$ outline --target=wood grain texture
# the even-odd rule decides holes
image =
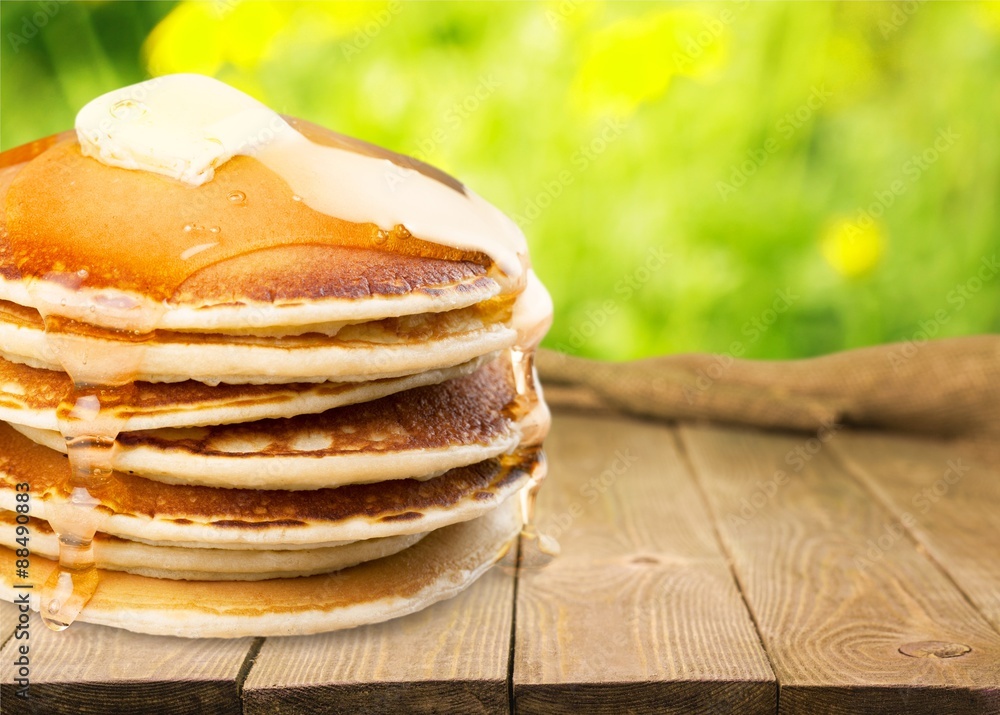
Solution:
[[[14,604],[0,600],[0,646],[6,643],[13,633],[17,624],[18,610]]]
[[[870,434],[849,434],[835,444],[836,451],[854,473],[899,522],[906,521],[907,530],[917,542],[950,576],[995,628],[1000,632],[1000,451],[984,449],[984,445],[970,442],[943,442]],[[877,544],[867,558],[882,559],[885,553]]]
[[[792,435],[713,427],[671,427],[578,411],[558,414],[548,446],[552,471],[537,505],[542,532],[558,537],[564,553],[544,569],[527,562],[517,582],[510,564],[492,571],[464,594],[406,618],[345,632],[297,638],[192,641],[139,635],[82,623],[55,634],[31,616],[32,700],[15,699],[12,684],[17,608],[0,602],[0,696],[6,713],[440,713],[504,713],[512,700],[518,713],[711,713],[1000,715],[1000,449],[971,443],[839,432],[828,442]]]
[[[541,533],[559,537],[563,553],[546,568],[522,570],[518,584],[513,678],[517,713],[774,713],[776,688],[767,659],[720,549],[698,492],[674,445],[670,428],[628,420],[584,417],[559,414],[547,444],[552,472],[539,497],[538,516]]]
[[[242,691],[247,715],[274,713],[500,713],[508,710],[507,678],[514,581],[511,556],[508,563],[495,568],[457,597],[395,621],[321,635],[266,639]]]
[[[241,713],[238,679],[253,639],[224,640],[216,639],[195,640],[143,635],[79,622],[63,632],[50,631],[33,612],[30,633],[31,684],[29,699],[15,697],[11,664],[16,657],[14,647],[24,641],[9,640],[0,653],[0,694],[5,715],[17,713],[103,715],[110,713],[164,714]]]
[[[1000,712],[1000,637],[943,573],[902,534],[883,558],[866,567],[862,560],[871,540],[877,541],[892,519],[818,439],[734,429],[684,427],[681,433],[699,480],[708,497],[726,547],[780,683],[779,712],[788,715],[827,713],[983,714]],[[908,657],[898,649],[921,640],[969,645],[971,652],[954,658]]]

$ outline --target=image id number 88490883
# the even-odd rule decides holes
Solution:
[[[19,612],[14,636],[17,641],[21,641],[14,652],[14,681],[16,688],[16,696],[24,698],[29,697],[30,681],[30,604],[29,593],[34,585],[29,581],[30,571],[30,527],[30,486],[27,482],[16,483],[16,515],[15,520],[16,554],[14,589],[19,590],[14,600]]]

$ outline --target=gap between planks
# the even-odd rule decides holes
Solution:
[[[438,712],[489,713],[504,712],[508,706],[508,665],[513,594],[513,552],[508,563],[502,562],[461,594],[400,619],[330,633],[293,637],[270,637],[264,640],[243,684],[242,701],[246,715],[307,712],[314,713],[427,713]]]
[[[823,448],[809,454],[795,450],[815,436],[771,433],[739,428],[685,426],[680,430],[700,483],[714,508],[719,529],[781,685],[780,713],[876,713],[902,711],[912,714],[948,712],[981,715],[1000,711],[999,673],[1000,641],[992,627],[953,585],[908,541],[898,544],[891,556],[866,570],[857,570],[856,561],[868,537],[876,537],[888,514],[880,503],[873,504],[855,480]],[[948,659],[907,657],[898,650],[923,640],[972,644],[969,655]]]
[[[560,414],[546,446],[553,470],[539,497],[539,530],[560,538],[564,553],[545,569],[523,571],[518,579],[513,685],[518,714],[587,712],[740,713],[774,714],[776,685],[773,673],[697,490],[666,424],[629,419]]]
[[[980,548],[969,548],[956,527],[972,518],[978,534],[1000,533],[1000,518],[988,523],[965,507],[969,504],[1000,504],[1000,473],[987,462],[1000,458],[1000,452],[990,455],[982,443],[958,440],[936,442],[895,436],[870,434],[847,434],[844,439],[831,445],[831,453],[842,466],[893,518],[897,525],[917,548],[966,599],[1000,636],[1000,546],[995,546],[992,558]],[[901,450],[920,455],[923,459],[903,463],[885,456]],[[962,457],[972,460],[966,466],[971,475],[951,471],[957,466],[961,468]],[[901,485],[905,480],[912,507],[901,500]],[[992,562],[994,569],[983,576],[967,572],[986,568]],[[852,450],[866,455],[868,463],[852,454]],[[941,494],[928,490],[942,486]],[[958,463],[953,467],[955,453],[959,454]],[[922,518],[912,513],[911,508],[922,514]],[[969,497],[962,491],[972,491]],[[875,460],[878,468],[870,465]]]
[[[692,461],[678,427],[671,428],[671,435],[678,453],[692,476],[692,480],[699,495],[706,512],[710,518],[713,533],[720,550],[724,555],[732,577],[755,630],[762,650],[767,660],[768,666],[773,674],[777,672],[766,646],[757,617],[747,599],[745,588],[736,569],[733,557],[720,532],[718,516],[707,495]],[[775,700],[775,711],[776,715],[781,712],[781,682],[776,677]]]
[[[517,600],[518,588],[520,573],[522,539],[519,535],[517,540],[515,562],[516,566],[513,577],[513,597],[511,603],[511,624],[509,640],[507,671],[507,694],[508,698],[507,709],[508,715],[512,715],[516,712],[514,688],[514,663],[516,644]]]
[[[237,685],[237,677],[252,643],[252,639],[188,639],[140,634],[81,622],[62,632],[50,631],[33,611],[30,623],[30,698],[16,698],[11,666],[18,640],[9,640],[0,652],[0,682],[5,714],[29,713],[95,715],[111,712],[194,715],[207,712],[236,715],[242,712]]]

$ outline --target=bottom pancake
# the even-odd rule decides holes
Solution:
[[[97,591],[79,615],[78,620],[149,634],[188,637],[224,637],[303,635],[354,627],[404,616],[462,592],[506,553],[522,528],[517,500],[511,500],[482,517],[436,530],[411,547],[396,554],[327,575],[251,582],[216,581],[204,582],[166,580],[102,570]],[[38,611],[41,588],[56,565],[51,561],[37,557],[31,559],[29,580],[16,583],[32,589],[14,589],[15,555],[9,548],[0,548],[0,598],[9,601],[27,592],[33,609]]]
[[[99,569],[160,578],[190,580],[236,580],[245,581],[295,577],[329,573],[394,554],[417,543],[425,534],[411,534],[352,542],[344,545],[310,547],[294,550],[192,548],[186,545],[165,543],[150,544],[99,533],[94,536],[94,560]],[[58,558],[58,539],[47,522],[31,517],[26,525],[31,555],[53,560]],[[0,546],[18,549],[15,516],[14,512],[0,511]]]

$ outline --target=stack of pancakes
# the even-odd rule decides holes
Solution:
[[[517,493],[537,487],[547,415],[534,381],[530,352],[551,317],[549,298],[527,266],[520,277],[508,277],[487,255],[443,246],[409,234],[336,219],[313,210],[255,158],[240,155],[218,167],[212,180],[196,189],[148,172],[111,167],[83,154],[75,134],[66,133],[0,154],[0,535],[0,597],[10,600],[30,585],[34,609],[59,557],[58,525],[75,506],[66,437],[88,433],[88,420],[115,424],[114,472],[84,485],[100,526],[92,544],[99,584],[77,619],[156,634],[228,637],[319,632],[393,618],[453,595],[473,582],[505,553],[523,526]],[[288,120],[311,141],[379,158],[463,192],[465,187],[434,169],[303,122]],[[107,363],[119,378],[96,413],[82,415],[71,367]],[[147,333],[133,336],[108,319],[124,302],[156,314]],[[27,578],[16,576],[17,507],[27,503],[30,558]],[[68,291],[69,303],[44,298],[43,283]]]

